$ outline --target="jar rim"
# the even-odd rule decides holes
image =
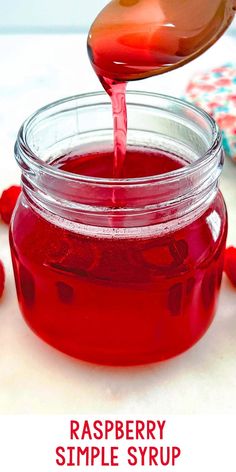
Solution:
[[[158,94],[153,92],[139,91],[127,91],[127,97],[138,96],[143,97],[154,98],[164,102],[170,102],[197,113],[209,126],[211,131],[210,145],[206,152],[197,159],[186,166],[166,173],[142,177],[128,178],[110,178],[87,176],[80,174],[70,173],[64,170],[56,168],[49,163],[42,161],[31,148],[27,141],[27,129],[38,117],[49,110],[61,105],[75,101],[77,102],[85,99],[102,97],[109,99],[105,91],[93,92],[80,94],[63,98],[50,103],[39,109],[28,117],[24,122],[20,128],[15,146],[15,153],[16,159],[21,166],[23,162],[29,169],[33,168],[36,171],[43,172],[53,177],[59,177],[69,181],[91,184],[111,186],[142,185],[151,183],[166,182],[170,183],[174,182],[180,178],[199,171],[203,167],[211,162],[217,154],[222,143],[221,134],[217,124],[212,117],[200,108],[182,99],[162,94]],[[158,108],[154,105],[148,105],[149,108]]]

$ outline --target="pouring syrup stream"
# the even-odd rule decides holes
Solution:
[[[114,177],[122,178],[122,169],[126,153],[127,123],[126,100],[125,95],[127,82],[145,78],[166,72],[182,66],[197,57],[214,44],[227,28],[233,19],[236,8],[236,0],[112,0],[99,14],[92,25],[88,37],[88,52],[93,67],[104,88],[111,98],[112,103],[114,127]]]

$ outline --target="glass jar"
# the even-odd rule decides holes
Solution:
[[[131,179],[114,179],[90,177],[69,173],[51,166],[50,162],[79,147],[80,152],[112,146],[113,136],[110,99],[103,93],[88,94],[68,98],[46,106],[25,121],[19,132],[15,148],[15,155],[22,172],[23,191],[12,220],[10,239],[18,299],[23,316],[32,330],[51,345],[68,354],[92,362],[116,365],[140,364],[167,359],[189,348],[204,334],[213,319],[221,281],[227,228],[227,216],[223,198],[218,188],[218,180],[223,163],[221,135],[215,123],[206,113],[180,100],[150,93],[130,92],[126,95],[129,121],[128,145],[167,151],[179,156],[189,163],[185,167],[161,175]]]

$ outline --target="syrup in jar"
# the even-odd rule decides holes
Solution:
[[[12,222],[10,238],[18,298],[23,315],[31,328],[48,343],[66,353],[84,360],[113,365],[141,364],[166,359],[186,350],[202,336],[213,319],[221,281],[227,226],[227,217],[223,198],[218,189],[218,179],[222,168],[223,156],[220,133],[212,119],[203,112],[178,100],[153,94],[126,94],[126,81],[139,79],[171,70],[195,58],[216,41],[230,23],[234,14],[235,0],[113,0],[101,13],[92,25],[88,39],[88,49],[91,62],[112,103],[114,131],[111,125],[109,99],[103,94],[90,94],[63,100],[41,110],[25,122],[19,134],[15,150],[17,159],[22,171],[23,192]],[[127,106],[129,122],[127,135]]]
[[[122,178],[113,179],[113,131],[110,121],[109,97],[104,94],[92,94],[62,101],[40,111],[24,125],[16,145],[16,156],[22,170],[23,192],[11,224],[11,245],[18,297],[22,313],[29,326],[43,339],[53,346],[70,355],[92,362],[115,365],[132,365],[167,359],[189,348],[203,335],[213,319],[220,285],[227,228],[226,209],[217,185],[223,157],[219,132],[209,117],[193,107],[180,101],[155,95],[126,93],[130,125],[126,158],[122,170]],[[60,153],[61,145],[67,150],[73,141],[70,152]]]

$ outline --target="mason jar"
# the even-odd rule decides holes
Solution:
[[[221,135],[214,121],[203,111],[180,100],[151,93],[127,92],[128,123],[128,146],[171,153],[181,158],[186,163],[182,168],[152,176],[119,179],[80,175],[57,168],[52,164],[60,157],[79,150],[81,156],[88,152],[113,148],[113,131],[110,99],[105,93],[94,93],[67,98],[44,107],[25,121],[19,132],[15,148],[15,155],[22,172],[22,194],[15,211],[10,230],[10,240],[17,293],[21,311],[30,328],[46,342],[67,354],[91,362],[114,365],[142,364],[166,359],[185,351],[200,339],[213,320],[220,288],[227,231],[227,216],[223,197],[218,188],[218,180],[223,166],[223,156]]]

